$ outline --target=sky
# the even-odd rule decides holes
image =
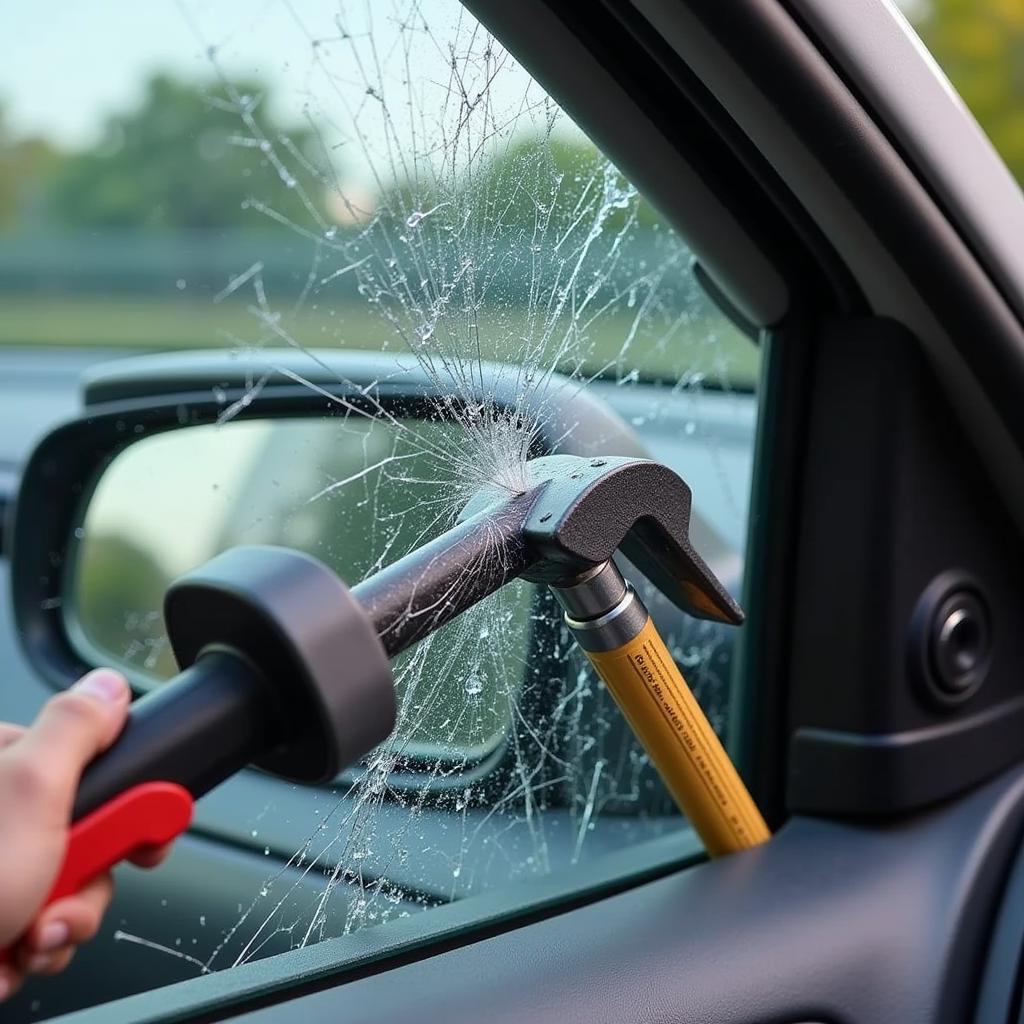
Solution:
[[[310,38],[338,40],[338,10],[344,11],[345,27],[358,38],[372,9],[380,62],[391,71],[405,66],[395,48],[398,21],[416,7],[440,40],[470,38],[475,22],[455,0],[89,0],[0,0],[6,46],[0,66],[0,106],[7,131],[15,138],[42,135],[63,149],[80,149],[98,142],[110,114],[128,112],[139,105],[147,78],[164,71],[185,79],[209,81],[214,72],[207,50],[213,45],[220,68],[231,77],[257,77],[269,85],[275,102],[270,112],[281,125],[301,123],[303,110],[312,96],[319,123],[331,134],[324,120],[346,121],[342,102],[365,103],[365,83],[354,69],[353,55],[344,42],[330,41],[319,50],[332,76],[329,81],[318,67]],[[425,82],[444,80],[446,55],[426,41],[411,50],[409,69],[412,78]],[[498,106],[513,111],[521,101],[530,79],[514,62],[499,75],[490,91]],[[382,145],[383,120],[378,116],[364,119],[372,146]],[[898,0],[910,17],[922,13],[930,0]],[[355,180],[370,178],[360,159],[344,161]],[[574,133],[566,118],[561,129]]]
[[[268,112],[278,126],[302,125],[307,107],[335,155],[348,195],[370,195],[379,184],[373,169],[391,166],[385,118],[367,95],[366,76],[357,66],[376,57],[384,68],[391,115],[404,151],[409,153],[412,127],[405,115],[401,80],[407,74],[423,91],[408,105],[428,114],[442,108],[450,58],[444,48],[450,40],[482,50],[484,37],[457,0],[45,0],[0,0],[6,44],[0,67],[0,111],[7,134],[15,139],[41,135],[64,150],[87,149],[102,139],[105,121],[114,113],[129,113],[140,105],[146,80],[160,72],[187,80],[212,82],[218,69],[231,78],[255,78],[267,84],[273,102]],[[535,101],[543,92],[514,61],[509,60],[486,91],[505,122],[519,132],[543,124],[544,111],[521,119],[524,95]],[[398,26],[413,11],[432,33],[401,33]],[[435,137],[418,152],[440,153],[439,119],[429,130]],[[899,0],[905,11],[919,14],[929,0]],[[355,111],[366,146],[355,145],[351,131]],[[573,137],[578,132],[564,116],[555,130]],[[449,129],[459,119],[456,110],[447,107]],[[353,44],[339,39],[342,27],[357,41]],[[416,40],[406,59],[403,50],[410,39]]]
[[[42,0],[33,4],[7,0],[3,18],[7,43],[0,67],[0,95],[9,129],[16,135],[42,134],[68,147],[94,141],[106,112],[130,108],[141,97],[142,83],[151,71],[166,67],[190,78],[201,74],[207,62],[179,9],[168,0],[141,3],[130,0],[91,0],[87,3],[64,0]],[[226,0],[239,10],[250,5]]]
[[[298,119],[310,87],[322,97],[328,92],[323,81],[315,81],[312,47],[283,0],[39,0],[0,0],[5,39],[4,58],[0,65],[0,100],[9,132],[17,137],[40,134],[69,149],[95,142],[109,113],[130,110],[140,102],[144,81],[156,71],[169,71],[188,79],[209,79],[212,70],[205,49],[213,43],[221,66],[231,75],[255,75],[276,86],[277,110],[288,121]],[[337,37],[337,0],[293,0],[292,7],[316,38]],[[382,60],[390,66],[387,47],[396,37],[395,22],[410,6],[408,0],[373,0],[374,14],[384,53]],[[470,20],[455,0],[418,0],[423,16],[443,35],[450,35],[458,18]],[[340,42],[328,51],[338,87],[354,98],[366,92],[360,81],[344,77],[352,62]],[[426,44],[412,51],[411,74],[436,78],[441,57]],[[502,77],[501,89],[521,95],[528,77],[518,68]],[[358,32],[370,3],[344,3],[352,18],[348,30]]]

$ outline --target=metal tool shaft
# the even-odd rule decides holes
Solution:
[[[368,614],[389,657],[397,655],[526,571],[534,560],[523,538],[523,524],[535,497],[529,492],[512,498],[503,506],[462,522],[424,546],[413,551],[351,589]]]

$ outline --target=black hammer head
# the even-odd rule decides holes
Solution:
[[[743,622],[744,613],[689,543],[691,493],[687,484],[669,468],[657,462],[637,458],[554,455],[533,459],[526,465],[530,488],[515,501],[520,509],[527,498],[521,528],[529,567],[519,575],[530,581],[564,585],[621,551],[661,592],[683,610],[696,617],[734,624]],[[482,488],[465,507],[460,520],[476,520],[498,513],[510,503],[508,492],[495,486]]]

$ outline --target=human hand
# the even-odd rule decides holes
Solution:
[[[71,812],[81,772],[94,757],[112,743],[125,724],[131,694],[124,677],[109,669],[96,669],[72,687],[49,701],[29,729],[0,722],[0,949],[11,948],[9,961],[0,966],[0,1002],[16,992],[27,973],[54,974],[66,968],[78,946],[94,936],[113,893],[110,873],[96,878],[77,893],[42,907],[60,869],[66,849]],[[166,857],[167,847],[132,859],[141,866],[153,866]]]

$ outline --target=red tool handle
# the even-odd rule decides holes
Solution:
[[[93,879],[109,870],[117,863],[136,853],[168,843],[187,829],[191,821],[193,806],[192,796],[183,786],[167,782],[146,782],[127,789],[71,826],[65,857],[55,882],[43,905],[47,905],[76,892]],[[9,961],[10,948],[0,950],[0,964]]]

